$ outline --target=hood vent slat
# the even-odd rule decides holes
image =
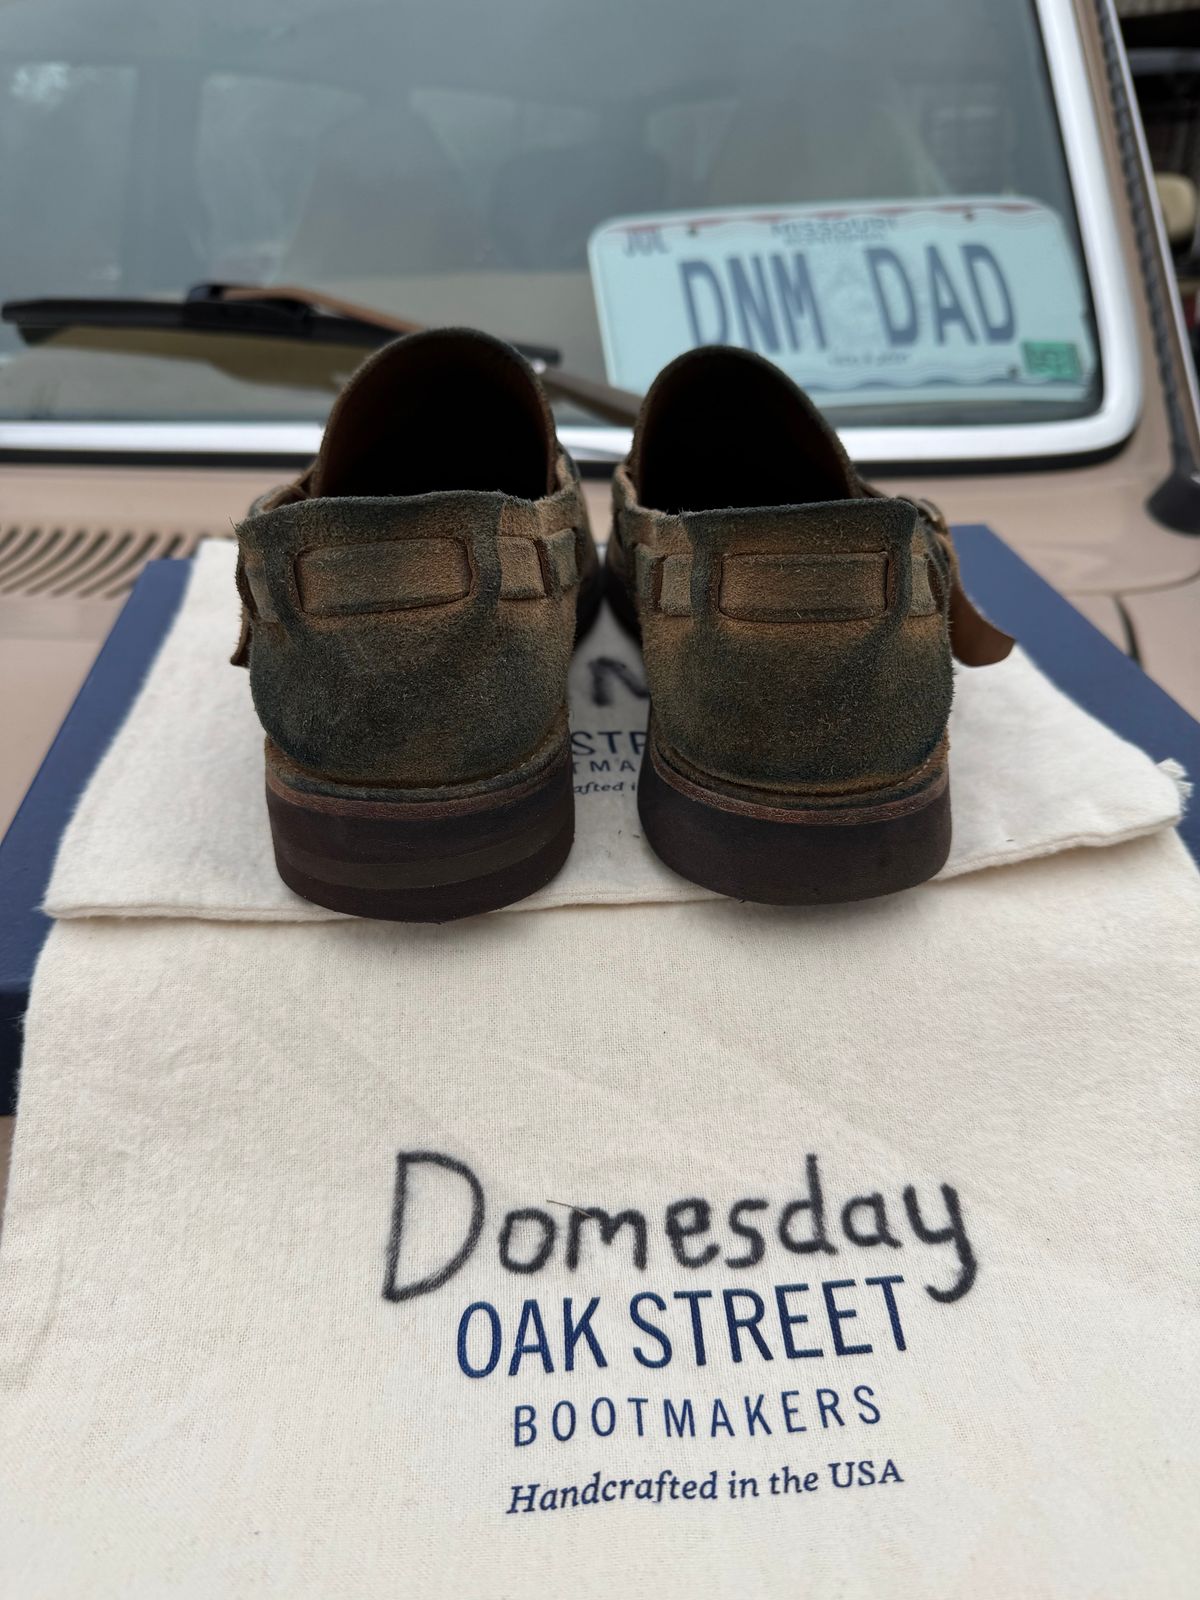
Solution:
[[[107,601],[118,600],[128,593],[148,560],[190,557],[200,539],[209,536],[203,531],[190,532],[147,530],[23,526],[17,525],[0,526],[0,596],[12,599],[36,596]]]

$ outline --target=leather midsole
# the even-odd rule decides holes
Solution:
[[[908,781],[920,785],[894,797],[865,800],[862,793],[823,797],[818,805],[794,800],[779,793],[775,804],[770,791],[763,791],[763,799],[744,799],[701,784],[681,771],[652,728],[647,747],[647,758],[651,760],[660,779],[691,800],[730,814],[787,824],[860,825],[882,822],[922,810],[944,793],[948,783],[948,762],[944,749],[938,752],[941,759],[913,772]],[[905,779],[889,788],[904,788]]]
[[[404,798],[402,791],[390,791],[367,798],[353,791],[343,797],[329,791],[333,786],[327,780],[324,793],[298,788],[289,783],[272,762],[270,746],[267,753],[266,781],[270,790],[289,803],[305,810],[333,816],[403,820],[431,820],[494,811],[499,807],[522,799],[551,783],[561,768],[570,765],[570,743],[562,742],[549,761],[532,774],[522,776],[507,786],[496,786],[460,797],[450,788],[441,795],[423,791],[421,798]]]

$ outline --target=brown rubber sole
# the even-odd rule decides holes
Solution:
[[[638,787],[638,808],[647,840],[668,867],[696,884],[738,900],[780,905],[805,905],[854,901],[886,895],[920,884],[936,874],[948,858],[951,836],[950,796],[946,766],[920,792],[897,801],[808,810],[742,801],[701,786],[672,765],[651,733],[643,758]]]
[[[574,801],[569,747],[565,742],[560,753],[538,774],[511,787],[461,799],[407,800],[392,791],[380,798],[318,794],[295,788],[268,762],[266,794],[277,868],[283,881],[301,897],[329,909],[360,917],[407,922],[443,922],[496,910],[527,897],[555,876],[569,856],[574,834]]]

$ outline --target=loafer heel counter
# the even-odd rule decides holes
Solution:
[[[577,622],[578,566],[546,541],[501,534],[499,497],[440,495],[418,508],[357,502],[339,527],[320,503],[286,507],[252,519],[239,530],[252,609],[249,666],[255,707],[267,734],[282,751],[309,770],[343,781],[427,787],[472,781],[513,768],[542,743],[561,711]]]
[[[423,788],[471,783],[516,767],[543,743],[563,712],[566,671],[574,635],[574,616],[543,627],[472,629],[457,637],[452,618],[433,629],[428,618],[406,619],[382,639],[380,627],[354,623],[340,630],[335,645],[327,637],[288,642],[283,648],[257,637],[250,653],[251,690],[259,720],[273,743],[306,770],[341,782]]]
[[[690,555],[640,556],[639,611],[652,698],[662,738],[698,767],[726,780],[756,786],[886,782],[922,766],[943,739],[953,690],[944,573],[911,508],[899,502],[882,518],[878,502],[861,507],[810,507],[783,520],[740,516],[734,533],[713,539],[704,518],[684,519],[693,544]]]

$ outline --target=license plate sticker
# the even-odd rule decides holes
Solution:
[[[665,363],[686,349],[709,343],[735,344],[764,354],[820,398],[874,407],[956,397],[964,402],[1031,398],[1077,402],[1089,394],[1097,365],[1088,298],[1071,239],[1058,213],[1036,201],[1011,197],[965,197],[952,199],[671,213],[606,221],[589,238],[589,261],[609,379],[641,393]]]

